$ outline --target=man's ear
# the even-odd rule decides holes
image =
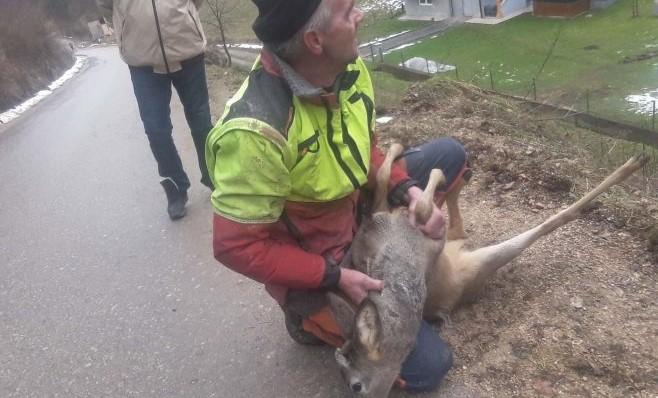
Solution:
[[[340,328],[344,335],[344,338],[349,341],[353,338],[353,335],[356,311],[353,305],[348,299],[341,295],[333,292],[328,292],[327,295],[329,299],[331,310]]]
[[[356,315],[356,334],[359,342],[367,351],[368,358],[373,361],[378,361],[381,357],[381,353],[379,349],[381,336],[382,336],[382,327],[377,307],[370,299],[366,298],[362,303]]]
[[[322,39],[318,33],[314,31],[308,31],[303,34],[303,39],[304,43],[310,52],[314,55],[321,55],[323,52]]]

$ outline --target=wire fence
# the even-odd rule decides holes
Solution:
[[[413,68],[406,66],[407,60],[402,50],[387,54],[373,45],[370,50],[371,59],[377,64],[398,69],[403,78],[410,80],[423,80],[433,77],[440,77],[473,84],[483,89],[537,105],[533,108],[537,118],[573,120],[575,126],[591,130],[599,134],[582,134],[583,129],[578,129],[577,142],[592,152],[600,167],[611,167],[624,161],[634,153],[643,153],[650,157],[651,161],[643,170],[643,175],[649,182],[647,190],[658,186],[658,108],[658,90],[633,99],[636,105],[634,113],[625,108],[610,112],[611,106],[606,96],[595,95],[594,89],[581,92],[572,92],[567,96],[554,90],[542,90],[541,80],[536,79],[510,87],[504,74],[497,75],[496,71],[490,66],[473,73],[466,72],[457,65],[437,65],[434,61],[426,60],[416,63]],[[546,116],[547,109],[552,116]]]

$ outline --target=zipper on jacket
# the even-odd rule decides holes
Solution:
[[[203,37],[199,28],[197,22],[193,16],[190,10],[188,8],[188,13],[192,20],[199,36],[201,40],[202,39],[203,41]]]
[[[156,0],[152,0],[152,5],[154,13],[155,21],[156,26],[160,45],[167,74],[171,74],[167,59],[166,55],[160,27],[155,1]]]

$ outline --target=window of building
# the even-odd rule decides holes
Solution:
[[[422,5],[432,5],[432,0],[419,0],[419,4]]]

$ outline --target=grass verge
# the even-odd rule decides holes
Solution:
[[[536,92],[540,99],[586,110],[588,96],[590,112],[618,120],[627,121],[646,126],[650,123],[650,115],[635,113],[636,109],[626,100],[627,96],[658,89],[658,19],[653,14],[653,0],[639,0],[640,17],[632,18],[632,0],[621,0],[606,10],[596,10],[572,19],[541,18],[525,15],[497,25],[485,25],[465,24],[438,37],[404,49],[404,58],[419,56],[458,66],[459,79],[487,88],[491,86],[490,70],[497,90],[513,94],[533,96],[533,82],[536,78]],[[390,62],[399,62],[400,53],[388,55]],[[456,78],[456,73],[450,72],[451,78]]]

